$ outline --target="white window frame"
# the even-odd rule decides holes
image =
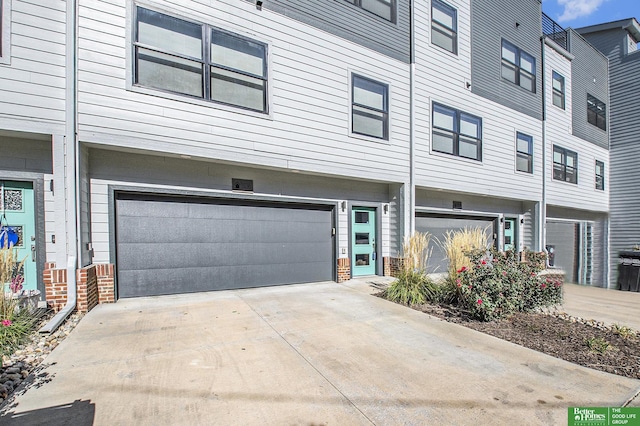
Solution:
[[[186,18],[166,10],[160,9],[144,2],[136,3],[130,2],[127,18],[128,29],[127,34],[127,73],[126,88],[130,91],[169,99],[218,109],[236,113],[240,113],[264,119],[273,120],[272,103],[272,80],[271,43],[267,40],[259,39],[252,35],[246,35],[236,30],[228,30],[216,22],[204,23],[203,19],[193,18]],[[240,106],[218,102],[204,97],[197,97],[161,89],[135,84],[136,72],[136,57],[135,53],[137,37],[137,7],[143,8],[188,22],[206,27],[206,32],[210,33],[213,29],[239,38],[248,40],[265,46],[266,82],[266,111],[261,111]],[[210,49],[210,44],[204,47]],[[212,66],[209,61],[208,66]]]
[[[0,0],[0,64],[6,65],[10,64],[11,52],[11,0]]]
[[[391,85],[387,82],[375,78],[371,78],[357,71],[353,71],[349,73],[349,135],[353,137],[379,142],[389,142],[391,137],[391,116],[390,112],[391,106]],[[386,87],[386,106],[386,111],[355,103],[353,94],[354,92],[354,78],[358,78],[364,80]],[[354,132],[353,129],[354,104],[356,106],[385,114],[384,130],[384,134],[383,138],[363,133]]]
[[[432,0],[431,17],[431,43],[438,47],[456,55],[458,54],[457,9],[440,0]],[[433,35],[434,31],[436,31],[446,36],[451,38],[453,50],[449,50],[448,48],[435,43]],[[438,9],[441,13],[449,14],[452,18],[453,24],[453,28],[448,27],[435,19],[433,11],[434,9]]]

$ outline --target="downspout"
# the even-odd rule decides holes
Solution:
[[[77,291],[76,272],[78,263],[78,255],[80,251],[78,212],[77,194],[79,194],[79,153],[77,141],[77,92],[76,88],[77,76],[77,0],[67,0],[66,47],[66,101],[64,151],[65,155],[64,161],[65,167],[64,183],[65,209],[65,226],[67,234],[67,245],[65,249],[67,253],[67,304],[50,321],[39,330],[40,333],[53,333],[76,307],[77,299]]]
[[[411,0],[410,3],[410,123],[410,142],[410,177],[409,206],[410,210],[409,225],[409,233],[412,234],[415,232],[415,208],[416,204],[415,195],[415,108],[415,22],[415,1]]]
[[[545,53],[545,38],[544,34],[541,38],[541,49],[542,83],[542,167],[542,197],[540,209],[540,219],[539,223],[540,229],[540,236],[539,241],[540,247],[539,251],[546,251],[546,226],[547,190],[547,164],[546,155],[547,151],[546,130],[546,90],[545,84],[546,76]]]

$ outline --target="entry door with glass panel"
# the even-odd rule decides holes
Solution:
[[[17,235],[17,242],[12,246],[16,249],[19,261],[25,259],[22,267],[15,270],[13,274],[21,274],[24,278],[23,290],[37,290],[37,278],[35,236],[35,221],[33,183],[27,182],[1,181],[0,186],[0,218],[3,214],[6,220],[2,219],[2,225],[10,228],[9,242],[12,235]],[[5,236],[0,244],[4,244]],[[6,236],[6,230],[1,235]]]
[[[352,208],[352,233],[351,238],[352,244],[351,248],[352,254],[352,276],[375,275],[376,271],[376,238],[375,209],[371,208]]]
[[[516,227],[518,222],[515,218],[505,218],[504,225],[504,251],[512,250],[517,247],[517,231]]]

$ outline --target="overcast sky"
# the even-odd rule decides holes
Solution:
[[[543,12],[549,16],[565,28],[569,27],[576,28],[634,17],[640,21],[640,0],[543,0],[542,6]]]

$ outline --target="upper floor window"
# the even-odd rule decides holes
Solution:
[[[205,25],[194,23],[139,7],[136,14],[136,29],[134,47],[135,66],[134,83],[138,85],[181,94],[256,111],[267,112],[267,46],[262,43],[252,40]]]
[[[395,18],[396,0],[346,0],[352,3],[359,7],[385,19],[392,22],[395,22]]]
[[[577,174],[578,170],[577,159],[577,153],[554,145],[553,148],[553,179],[567,182],[577,184]]]
[[[352,132],[381,139],[388,140],[389,136],[389,118],[388,85],[363,77],[354,74],[352,77]]]
[[[605,188],[604,167],[604,162],[596,160],[595,163],[595,189],[600,190],[604,190]]]
[[[560,108],[565,109],[565,81],[564,77],[553,70],[552,75],[552,90],[553,104]]]
[[[533,139],[532,137],[519,132],[517,132],[516,149],[516,170],[519,171],[529,173],[533,173]]]
[[[507,41],[502,39],[502,77],[507,80],[524,88],[525,89],[534,93],[536,92],[536,71],[535,58]]]
[[[457,55],[457,10],[438,0],[432,0],[432,24],[431,39],[432,43]]]
[[[589,94],[587,94],[588,120],[589,123],[603,130],[606,130],[606,105],[602,102],[596,98]]]
[[[11,4],[10,0],[0,0],[0,64],[9,64],[10,52],[10,17],[11,13],[10,10]]]
[[[482,161],[482,119],[467,113],[435,103],[434,102],[432,111],[433,115],[432,148],[435,151],[475,160]]]

